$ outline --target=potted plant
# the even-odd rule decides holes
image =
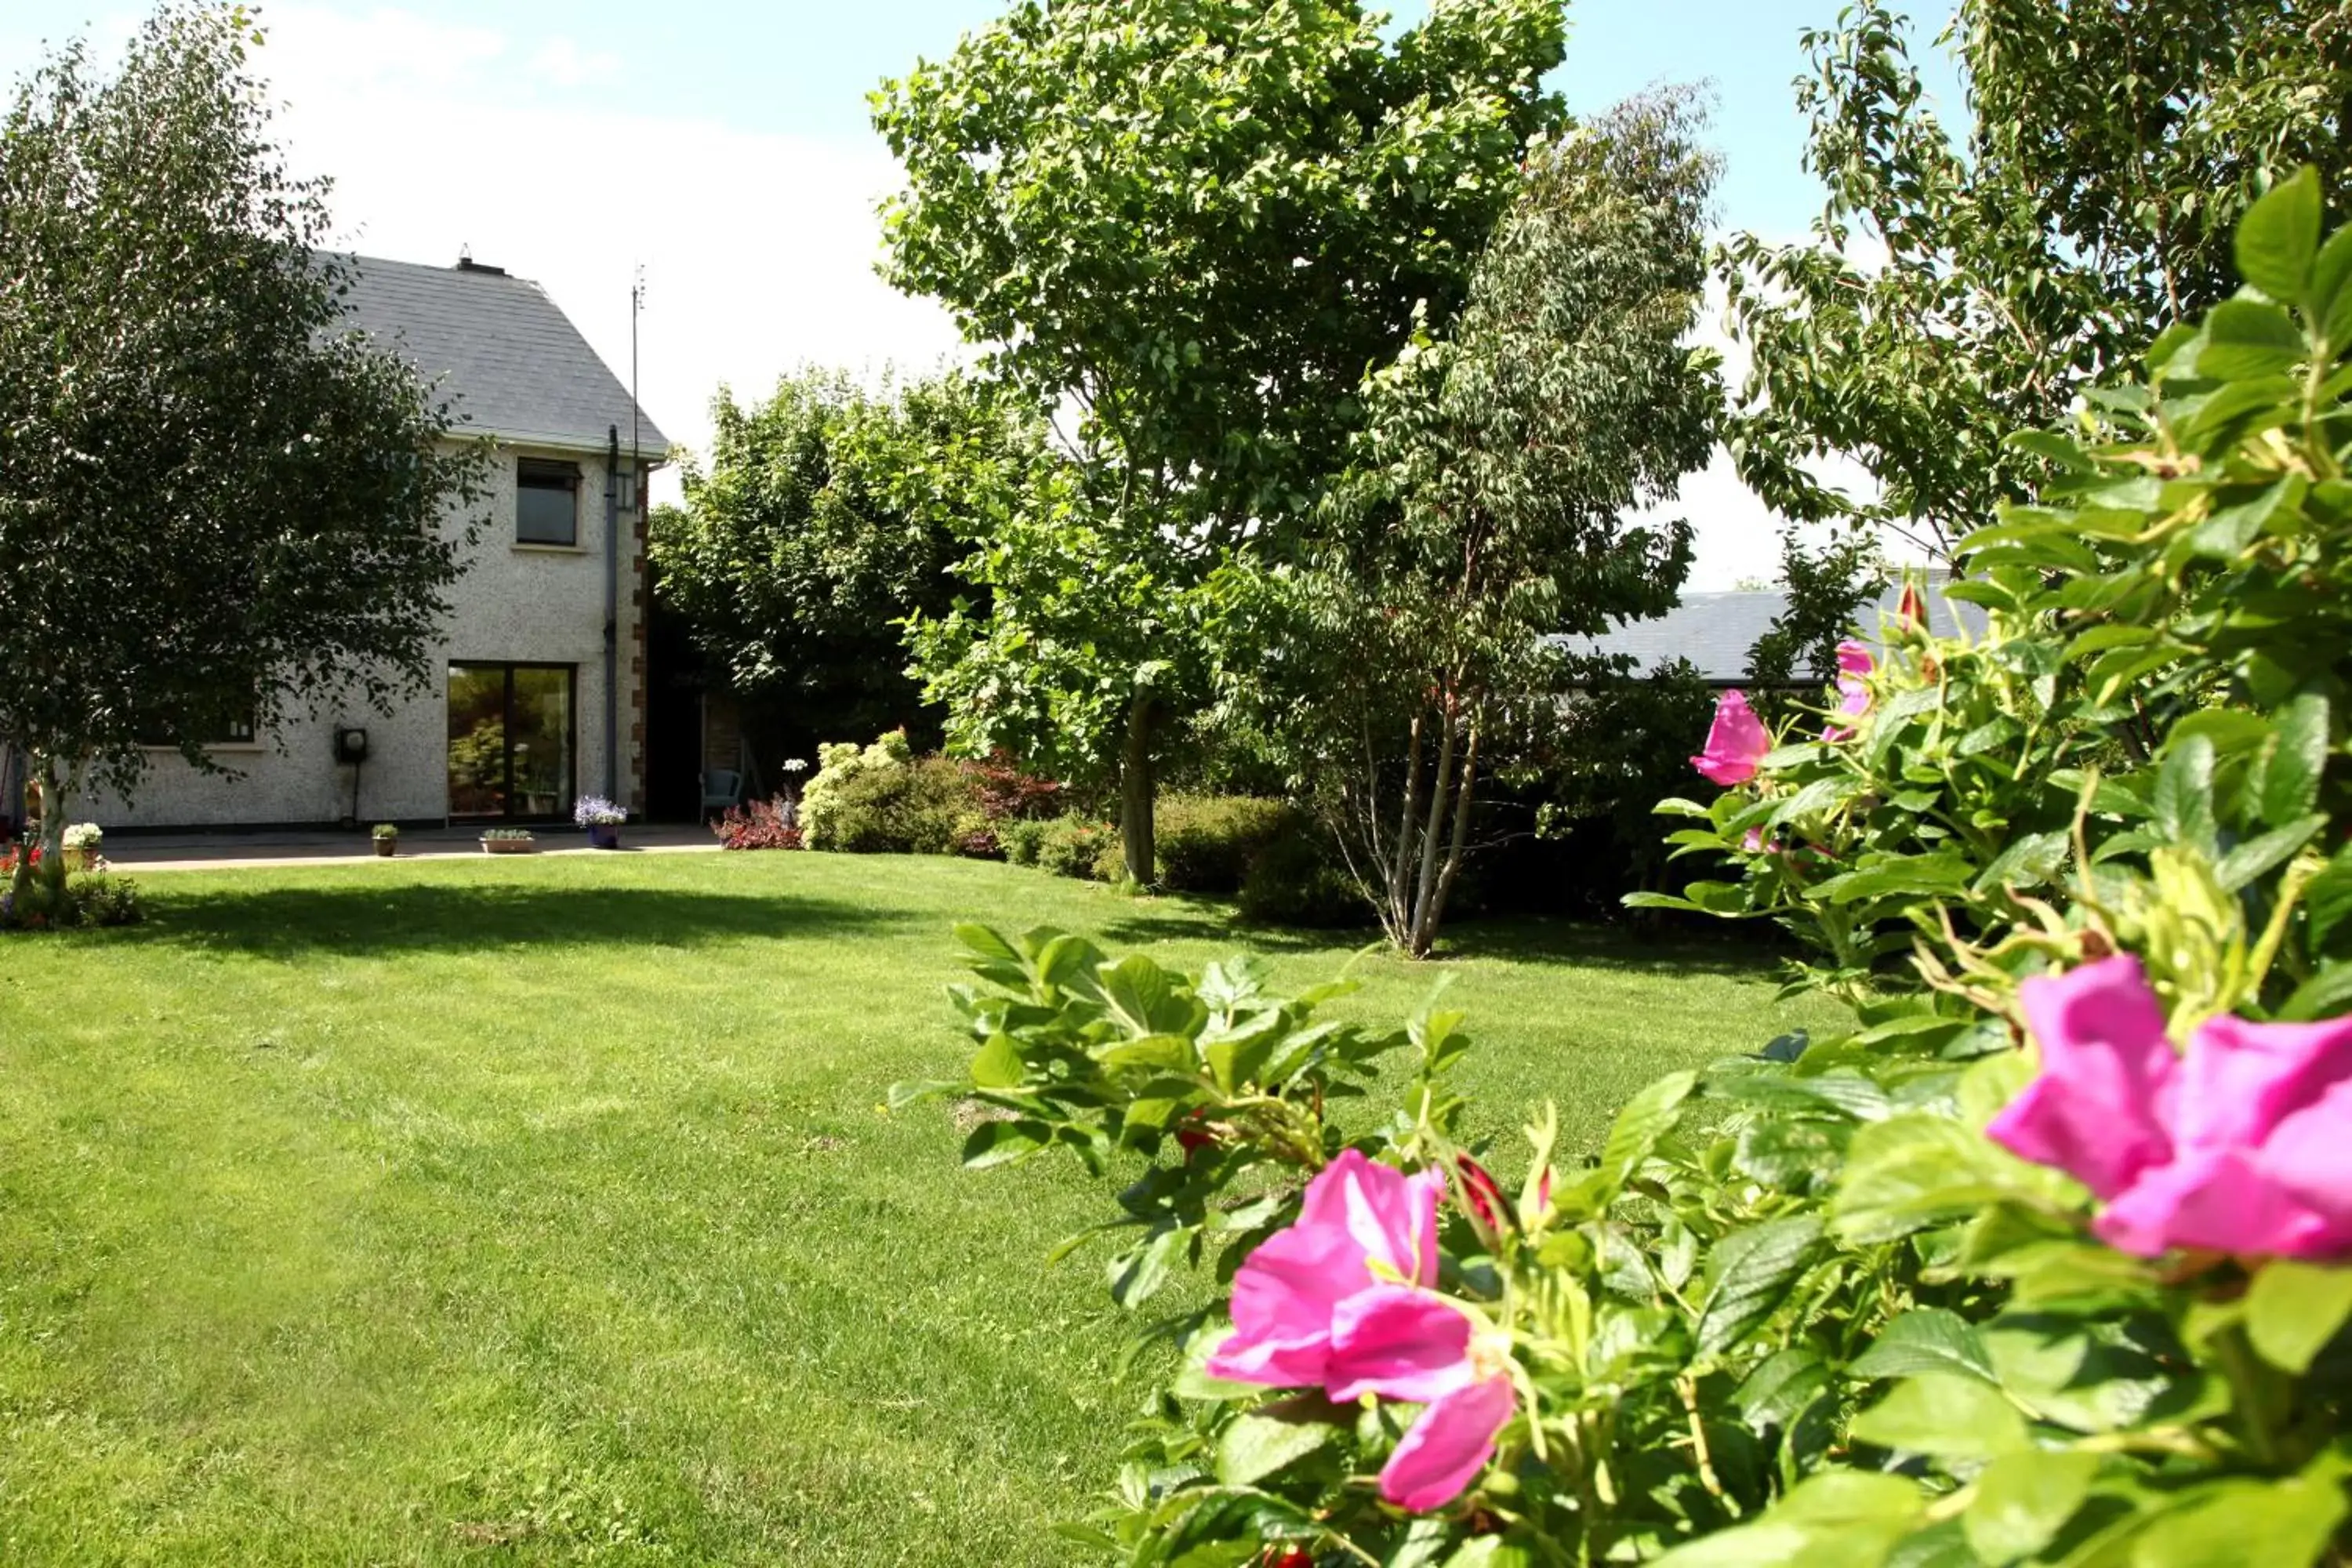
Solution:
[[[523,854],[535,852],[535,842],[530,831],[520,828],[490,828],[482,833],[480,843],[487,854]]]
[[[379,858],[391,858],[396,854],[399,830],[395,824],[376,824],[372,832],[374,852]]]
[[[627,810],[615,803],[600,796],[592,795],[582,798],[575,806],[574,816],[575,824],[586,830],[592,847],[605,849],[619,848],[619,826],[626,821]]]
[[[63,847],[68,871],[94,871],[100,868],[103,833],[101,827],[93,822],[68,825],[63,835]]]

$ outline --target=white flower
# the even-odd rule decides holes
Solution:
[[[96,823],[81,823],[68,826],[63,834],[63,846],[68,849],[86,850],[96,848],[102,842],[103,831]]]
[[[796,773],[806,771],[809,764],[804,759],[794,758],[786,761],[782,765],[786,772]]]

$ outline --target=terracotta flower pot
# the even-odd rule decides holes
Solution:
[[[373,840],[374,854],[380,858],[392,858],[396,854],[397,839],[379,837]]]

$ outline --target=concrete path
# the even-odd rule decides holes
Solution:
[[[353,865],[379,860],[364,830],[237,834],[112,835],[102,849],[110,869],[143,873],[165,870],[213,870],[289,865]],[[709,829],[688,823],[624,826],[620,854],[717,851],[719,843]],[[482,857],[478,827],[410,830],[400,835],[397,860]],[[572,827],[533,827],[538,854],[596,854],[586,845],[584,833]]]

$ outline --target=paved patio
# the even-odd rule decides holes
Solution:
[[[365,830],[267,833],[206,833],[109,836],[103,852],[110,867],[123,871],[208,870],[295,864],[339,865],[373,863],[379,859]],[[589,849],[582,830],[555,826],[533,828],[538,854],[683,853],[718,850],[718,841],[709,829],[690,823],[625,826],[619,852]],[[478,826],[405,830],[399,838],[398,860],[483,856]]]

